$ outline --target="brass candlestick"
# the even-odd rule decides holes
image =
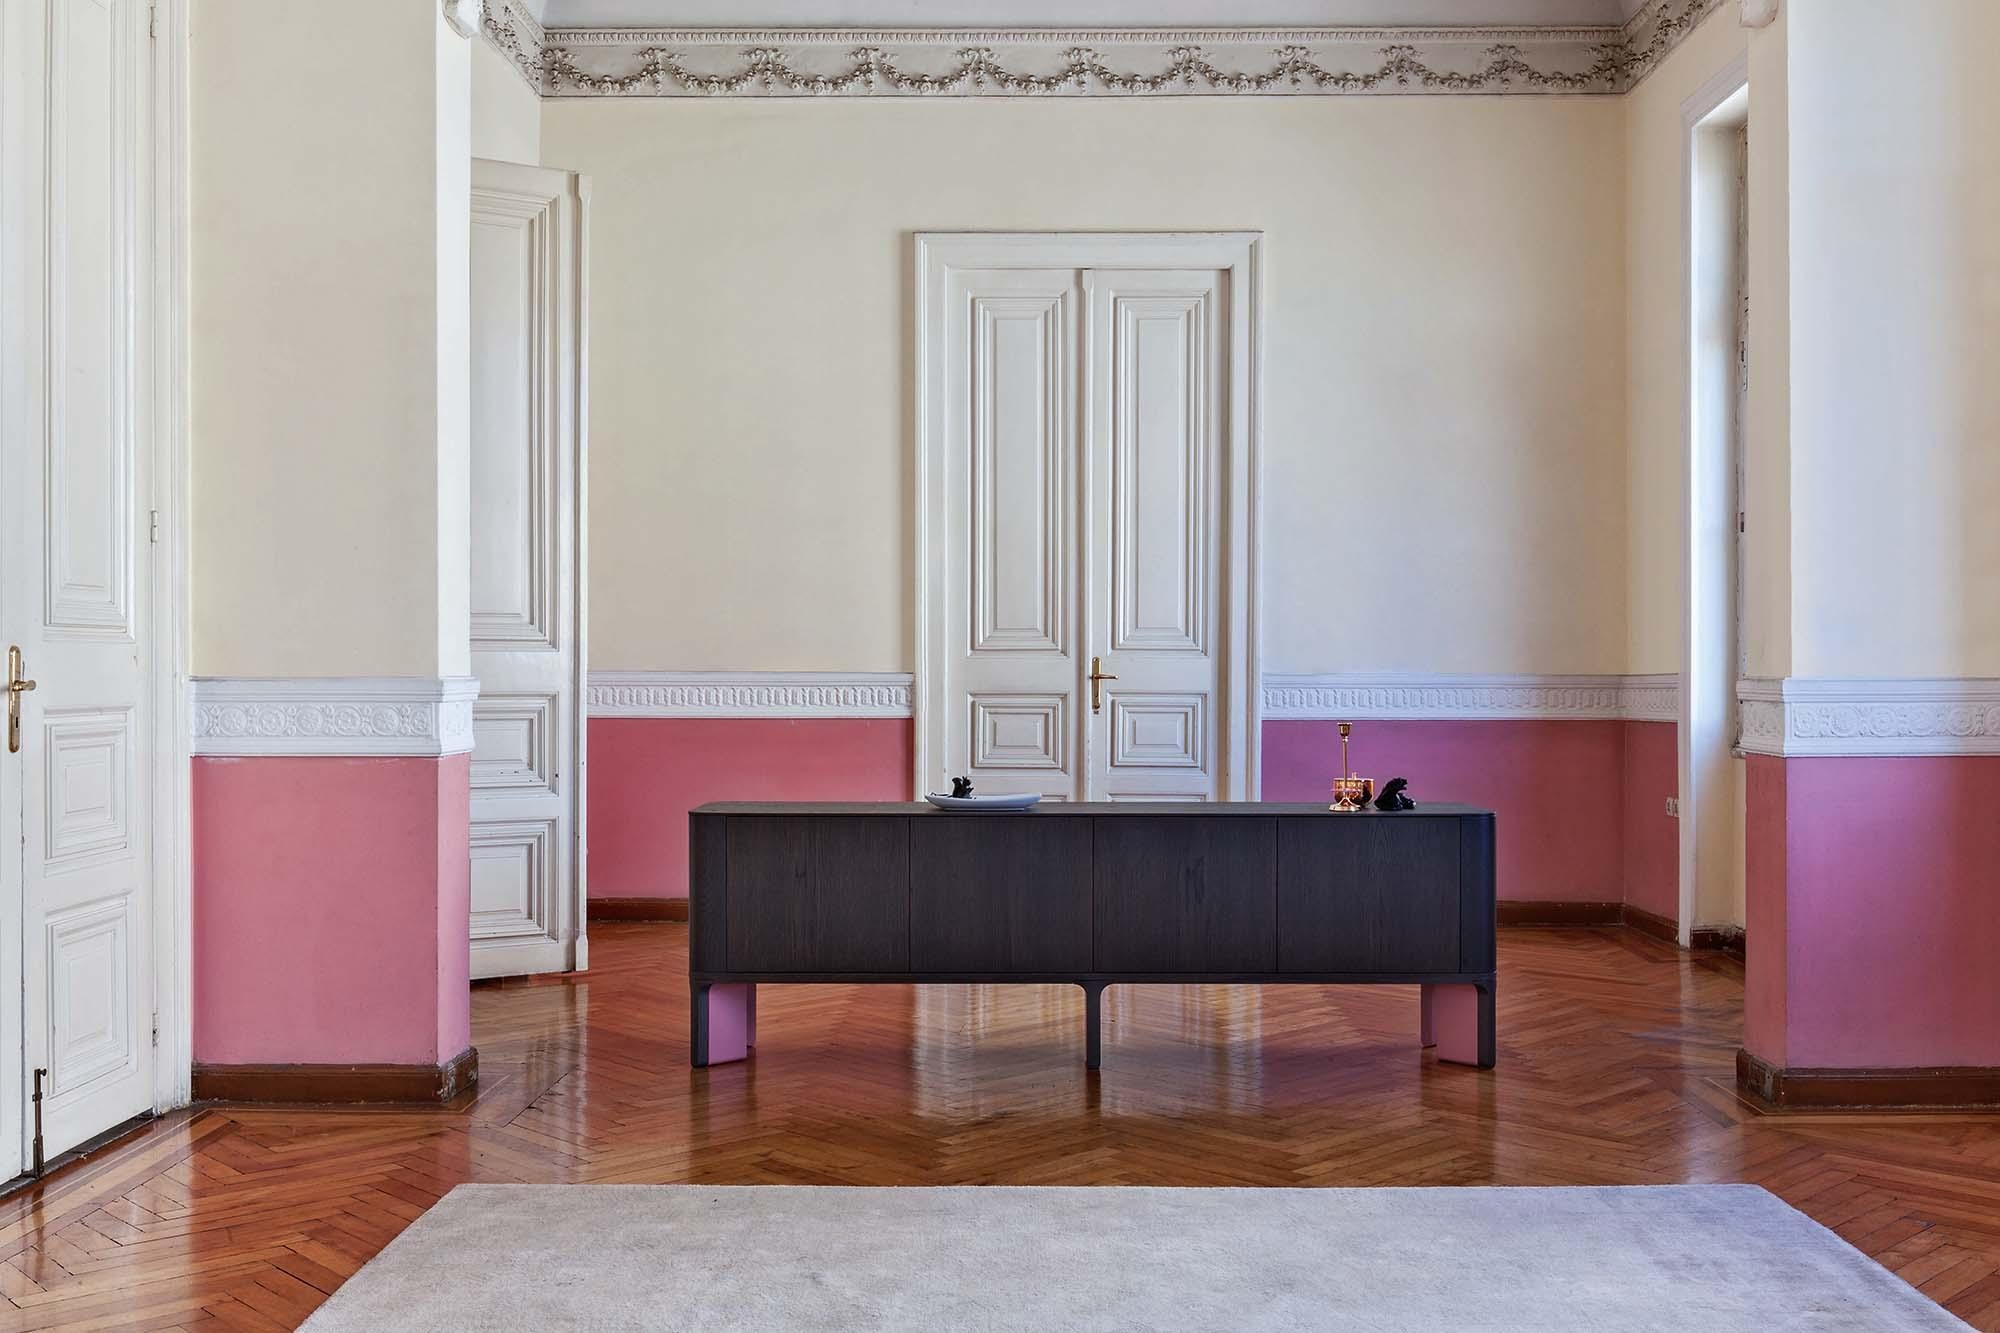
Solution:
[[[1349,764],[1348,745],[1351,732],[1351,723],[1344,721],[1337,724],[1342,744],[1341,775],[1334,780],[1332,788],[1334,799],[1329,808],[1332,812],[1352,813],[1365,809],[1372,798],[1373,792],[1372,780],[1354,775]]]

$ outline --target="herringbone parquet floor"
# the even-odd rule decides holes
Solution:
[[[1730,1091],[1742,996],[1741,965],[1714,955],[1687,955],[1629,930],[1505,930],[1501,941],[1500,1068],[1488,1074],[1435,1064],[1415,1050],[1416,995],[1409,989],[1116,988],[1106,995],[1105,1070],[1093,1079],[1081,1068],[1081,993],[1073,988],[766,988],[760,998],[760,1047],[754,1062],[693,1072],[687,1064],[684,926],[596,926],[587,980],[477,989],[472,1010],[482,1076],[476,1095],[449,1109],[398,1113],[206,1107],[170,1116],[124,1146],[0,1204],[0,1328],[289,1328],[446,1190],[463,1181],[1332,1185],[1637,1183],[1748,1180],[1766,1185],[1985,1331],[2000,1329],[2000,1118],[1973,1116],[1756,1116]]]

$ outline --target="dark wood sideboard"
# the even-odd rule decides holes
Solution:
[[[945,813],[926,804],[724,803],[705,805],[690,814],[690,958],[692,1063],[697,1067],[743,1058],[755,1043],[755,987],[761,983],[1074,983],[1085,990],[1087,1065],[1100,1065],[1100,992],[1118,983],[1419,984],[1421,1041],[1442,1059],[1489,1068],[1494,1064],[1495,879],[1493,814],[1461,805],[1426,804],[1409,812],[1333,813],[1315,804],[1043,804],[1026,813]]]

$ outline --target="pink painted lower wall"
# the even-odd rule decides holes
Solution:
[[[469,756],[442,758],[198,758],[192,770],[194,1060],[198,1064],[374,1064],[435,1065],[458,1055],[470,1044],[469,944]]]
[[[1754,759],[1748,794],[1749,971],[1754,979],[1747,1001],[1746,1042],[1752,1053],[1786,1068],[2000,1067],[2000,761],[1997,756]]]
[[[908,719],[768,719],[596,718],[589,722],[590,776],[588,804],[589,888],[590,897],[677,898],[688,895],[687,814],[695,806],[718,800],[910,800],[912,786],[914,726]]]
[[[1354,771],[1380,781],[1407,776],[1414,799],[1465,802],[1492,808],[1497,814],[1498,896],[1512,901],[1622,902],[1626,865],[1624,845],[1625,729],[1629,724],[1615,720],[1357,721],[1349,747]],[[1340,764],[1340,744],[1335,721],[1267,721],[1263,728],[1263,797],[1269,800],[1323,800]]]
[[[1677,908],[1677,836],[1664,802],[1677,788],[1674,725],[1609,721],[1437,721],[1357,723],[1351,751],[1358,770],[1380,778],[1407,776],[1420,799],[1461,800],[1488,806],[1500,813],[1500,893],[1511,900],[1627,902],[1672,918]],[[686,813],[713,800],[907,799],[911,788],[913,729],[908,720],[598,718],[590,722],[589,875],[591,897],[684,897],[687,891]],[[1264,796],[1276,800],[1321,800],[1338,763],[1338,736],[1332,721],[1282,721],[1264,724]]]
[[[1679,775],[1678,727],[1670,721],[1630,721],[1623,723],[1622,814],[1623,902],[1671,921],[1679,919],[1679,820],[1668,813],[1667,802],[1677,796]]]

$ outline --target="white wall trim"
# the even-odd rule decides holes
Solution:
[[[589,673],[587,712],[590,717],[655,718],[907,718],[912,716],[912,677],[909,673],[604,671]]]
[[[1674,675],[1498,675],[1344,674],[1266,675],[1263,681],[1263,715],[1269,720],[1384,719],[1427,720],[1674,720],[1678,712],[1679,678]]]
[[[1264,718],[1274,720],[1400,719],[1411,720],[1572,719],[1675,722],[1679,711],[1679,678],[1673,674],[1567,676],[1374,674],[1265,675],[1261,693]],[[602,671],[589,675],[589,717],[660,718],[850,717],[893,718],[911,717],[913,677],[907,673]]]
[[[472,708],[479,682],[472,677],[206,678],[192,681],[192,739],[194,756],[432,757],[468,753],[473,749]]]
[[[1620,715],[1623,720],[1675,723],[1679,722],[1681,693],[1680,678],[1676,673],[1626,675],[1620,679]]]
[[[1034,29],[688,28],[542,28],[521,0],[487,0],[483,31],[537,92],[546,97],[887,97],[1616,94],[1627,91],[1656,66],[1724,0],[1651,0],[1621,26],[1271,28],[1267,27]]]
[[[2000,755],[2000,679],[1992,678],[1745,678],[1737,683],[1744,752],[1783,757],[1816,756],[1945,756]]]

